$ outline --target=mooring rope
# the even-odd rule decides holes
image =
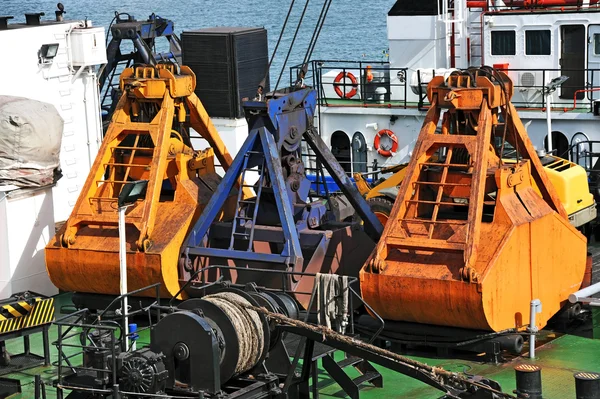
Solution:
[[[336,332],[324,326],[318,326],[290,318],[280,314],[271,312],[263,307],[257,307],[252,305],[245,301],[245,303],[237,303],[238,307],[249,309],[261,313],[274,322],[281,325],[287,325],[309,330],[321,334],[322,338],[322,342],[335,341],[351,344],[362,349],[367,350],[394,361],[405,364],[415,370],[429,374],[433,379],[447,383],[461,384],[465,386],[472,386],[495,394],[500,398],[505,398],[516,399],[516,397],[508,393],[502,392],[480,382],[468,379],[454,372],[447,371],[442,368],[429,365],[395,353],[387,350],[342,334]]]
[[[203,299],[212,303],[220,308],[229,317],[233,324],[236,332],[239,344],[239,355],[235,370],[236,376],[253,368],[258,362],[264,351],[264,331],[259,314],[251,308],[251,303],[241,296],[231,292],[221,292],[211,295],[205,296]]]

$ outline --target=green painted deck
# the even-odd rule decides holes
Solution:
[[[580,371],[600,372],[600,340],[596,340],[568,335],[564,335],[554,339],[537,350],[537,359],[531,362],[528,358],[520,357],[499,365],[487,364],[471,360],[451,359],[441,359],[433,357],[411,356],[415,359],[455,372],[463,372],[482,375],[498,381],[505,392],[512,392],[515,388],[513,368],[520,363],[532,363],[542,367],[544,397],[548,399],[566,399],[575,398],[574,373]],[[361,392],[362,399],[379,398],[403,398],[436,399],[442,396],[440,392],[420,382],[381,367],[377,366],[383,376],[384,388],[376,388],[366,385]],[[23,393],[12,398],[34,398],[33,377],[39,373],[47,384],[47,398],[55,398],[55,389],[51,387],[56,371],[54,366],[36,368],[4,376],[21,380]],[[319,394],[324,398],[334,398],[345,397],[339,386],[332,382],[326,374],[320,369]],[[43,354],[41,333],[31,336],[31,352]],[[17,353],[22,351],[21,339],[7,341],[8,353]],[[147,330],[139,335],[138,347],[149,343],[149,334]],[[57,328],[53,325],[50,330],[50,342],[57,339]],[[57,307],[70,301],[68,296],[63,296],[55,302]],[[51,350],[52,361],[57,359],[57,350],[52,345]],[[358,377],[357,373],[350,375]]]
[[[444,368],[449,371],[483,375],[500,383],[504,392],[511,393],[515,388],[514,367],[521,363],[535,364],[542,367],[542,374],[544,398],[551,399],[575,399],[575,387],[573,373],[580,371],[593,371],[600,372],[600,340],[596,340],[566,335],[555,339],[549,343],[537,349],[537,358],[532,361],[525,357],[516,358],[509,362],[498,365],[488,364],[456,359],[441,359],[410,356],[414,359]],[[365,399],[385,397],[390,398],[403,398],[436,399],[442,396],[440,392],[420,382],[393,372],[382,367],[376,366],[384,377],[384,388],[365,387],[361,391],[361,397]],[[322,378],[320,394],[324,397],[339,397],[344,395],[336,384],[325,386],[327,382],[331,383],[325,375],[321,373]]]

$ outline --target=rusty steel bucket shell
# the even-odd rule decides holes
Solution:
[[[460,274],[465,262],[461,253],[429,251],[390,251],[383,271],[373,272],[366,267],[361,270],[360,276],[362,296],[383,319],[497,331],[525,326],[529,323],[530,303],[531,299],[541,299],[542,311],[536,318],[537,327],[542,328],[567,300],[569,294],[578,289],[584,276],[586,264],[586,239],[564,218],[554,211],[530,187],[520,191],[520,199],[515,193],[499,196],[493,223],[481,223],[481,239],[475,268],[480,277],[477,283],[465,281]]]
[[[139,251],[136,241],[140,232],[132,225],[128,224],[126,229],[127,247],[128,290],[132,291],[156,283],[161,282],[161,295],[169,297],[179,291],[179,262],[181,247],[188,231],[198,217],[202,207],[198,205],[198,201],[205,203],[212,193],[197,178],[186,182],[186,190],[178,190],[178,197],[174,202],[159,202],[154,232],[149,248],[144,252]],[[117,226],[85,226],[78,231],[75,243],[68,247],[63,246],[59,240],[64,231],[60,231],[46,247],[46,266],[51,280],[60,290],[93,293],[118,295],[120,284],[119,251],[119,239]]]

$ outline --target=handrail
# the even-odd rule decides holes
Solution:
[[[600,306],[600,298],[593,298],[590,296],[600,293],[600,282],[595,284],[594,284],[578,291],[574,293],[569,296],[569,303],[575,303],[579,302],[586,303],[592,306]]]
[[[565,113],[567,111],[575,110],[576,108],[577,100],[577,96],[579,93],[590,92],[600,91],[600,88],[593,88],[591,89],[583,89],[577,90],[574,92],[573,101],[573,107],[568,109],[566,108],[564,109]]]
[[[420,77],[415,78],[411,74],[426,70],[431,70],[435,76],[435,69],[420,68],[416,70],[405,67],[393,66],[389,61],[376,61],[322,60],[316,59],[311,61],[309,70],[306,76],[306,80],[312,79],[312,84],[318,94],[318,105],[328,107],[349,107],[417,109],[425,112],[429,105],[423,85],[428,82],[422,82]],[[576,97],[582,93],[600,91],[600,84],[598,77],[600,73],[600,69],[575,69],[553,68],[540,69],[536,68],[511,68],[504,70],[514,81],[515,94],[512,101],[517,109],[542,111],[546,108],[545,100],[547,95],[544,91],[545,86],[552,78],[572,72],[584,73],[585,80],[580,87],[569,82],[565,83],[560,90],[564,93],[573,90],[575,99],[571,108],[566,105],[570,103],[570,92],[568,100],[564,95],[552,97],[553,112],[592,111],[594,101],[600,101],[600,97],[586,96],[585,101]],[[325,78],[326,74],[335,71],[358,73],[359,89],[357,94],[351,99],[340,99],[333,91],[333,81],[331,75]],[[364,78],[367,65],[373,71],[384,71],[383,80],[378,82],[371,86]],[[379,99],[366,92],[375,87],[384,87],[388,89],[384,102],[380,104]],[[521,84],[521,74],[528,72],[535,74],[534,84]],[[296,76],[291,72],[301,66],[292,66],[290,70],[290,76]],[[343,81],[338,84],[340,88],[350,84]],[[419,87],[411,87],[411,79],[416,79],[413,83]],[[418,90],[419,94],[413,94],[413,90]]]

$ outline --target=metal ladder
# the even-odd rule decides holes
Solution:
[[[257,215],[258,215],[259,203],[263,187],[265,172],[265,157],[262,152],[254,151],[248,151],[244,156],[241,178],[241,182],[236,204],[235,213],[232,224],[232,232],[230,240],[229,250],[234,250],[234,246],[236,239],[241,240],[248,240],[248,246],[247,251],[252,251],[252,247]],[[252,168],[248,168],[248,163],[251,156],[260,157],[261,159],[258,169],[259,178],[258,181],[258,187],[255,198],[243,199],[243,188],[254,188],[254,186],[245,183],[246,171],[257,171]],[[249,232],[238,232],[238,227],[246,228],[249,221],[251,223]],[[240,211],[243,205],[246,211],[242,216]],[[250,212],[252,216],[248,216]]]
[[[130,58],[119,60],[111,72],[110,77],[106,81],[105,86],[101,88],[101,109],[104,110],[109,111],[112,105],[111,93],[113,89],[119,88],[120,83],[119,78],[122,71],[126,68],[130,67],[132,59]],[[114,81],[116,76],[116,82]]]
[[[121,190],[122,185],[126,184],[129,180],[131,170],[135,168],[140,169],[148,168],[150,164],[138,164],[134,163],[136,153],[141,152],[146,154],[154,152],[154,147],[140,147],[140,135],[136,133],[134,142],[131,147],[122,146],[118,146],[111,148],[111,156],[108,162],[102,164],[103,168],[102,179],[95,181],[97,194],[89,197],[88,202],[92,208],[96,202],[96,212],[103,213],[117,213],[117,209],[115,205],[118,199],[118,194]],[[124,160],[121,162],[117,162],[117,156],[114,152],[119,151],[129,151],[129,154],[124,154]],[[116,174],[118,166],[124,168],[124,174],[122,178],[117,178]],[[104,191],[102,195],[98,195],[98,191],[103,184],[109,185],[109,190]],[[114,222],[109,218],[104,218],[104,222]],[[103,203],[109,203],[109,209],[103,206]],[[134,221],[142,218],[141,217],[133,217]],[[143,202],[145,199],[138,199],[138,202]],[[101,217],[96,214],[96,218]]]
[[[418,164],[419,176],[423,175],[429,167],[441,168],[441,175],[438,182],[417,179],[413,183],[413,194],[405,202],[405,212],[399,219],[402,223],[426,226],[427,235],[414,234],[416,236],[390,242],[394,247],[406,249],[418,249],[435,248],[441,250],[457,251],[461,252],[465,251],[466,242],[449,242],[443,239],[433,238],[436,228],[445,225],[463,226],[468,224],[468,220],[454,219],[439,220],[439,211],[441,206],[455,206],[468,208],[473,204],[458,202],[443,202],[444,189],[451,187],[471,187],[470,183],[455,183],[447,181],[449,168],[469,169],[472,165],[468,163],[452,163],[452,156],[454,152],[454,145],[450,144],[447,148],[446,156],[444,162],[422,162]],[[431,216],[417,216],[409,217],[409,213],[419,213],[413,208],[421,205],[433,205]],[[422,187],[433,187],[435,197],[434,201],[420,199]]]

